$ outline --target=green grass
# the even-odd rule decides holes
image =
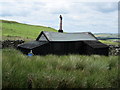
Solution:
[[[111,33],[97,33],[93,34],[97,37],[106,38],[118,38],[118,34],[116,33],[117,34]],[[119,39],[110,39],[108,40],[98,40],[101,42],[105,44],[116,45],[120,44],[118,43],[120,42],[114,42],[116,41],[114,40],[119,41]]]
[[[2,87],[2,50],[0,50],[0,90]]]
[[[110,38],[113,37],[111,38],[115,37],[113,38],[118,38],[118,33],[94,33],[95,36],[98,37]]]
[[[105,44],[114,45],[119,45],[119,42],[115,42],[112,40],[98,40],[101,42]]]
[[[56,30],[50,27],[40,26],[31,25],[25,24],[20,23],[13,21],[0,20],[0,22],[2,25],[2,33],[3,37],[8,38],[13,38],[11,37],[16,38],[26,38],[29,39],[27,38],[32,39],[38,38],[37,37],[41,31],[54,31],[55,33]]]
[[[29,57],[16,50],[12,49],[3,49],[3,53],[2,68],[3,72],[2,73],[2,84],[3,88],[27,88],[30,86],[32,86],[32,88],[76,88],[110,88],[110,87],[114,88],[118,87],[118,80],[120,80],[120,79],[118,76],[118,56],[108,56],[110,57],[104,56],[94,55],[90,56],[78,55],[67,55],[61,56],[53,55],[41,56],[37,56]]]

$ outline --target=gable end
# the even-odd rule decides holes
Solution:
[[[46,36],[43,31],[42,31],[38,37],[37,37],[36,41],[49,41],[49,40]]]

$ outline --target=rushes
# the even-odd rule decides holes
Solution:
[[[2,75],[3,81],[3,88],[107,88],[111,87],[115,88],[119,86],[118,85],[119,78],[117,78],[118,74],[118,56],[108,56],[110,57],[94,55],[90,56],[78,55],[70,55],[58,56],[54,55],[38,56],[29,57],[24,55],[18,51],[13,49],[3,49],[3,59],[2,63],[3,77]]]

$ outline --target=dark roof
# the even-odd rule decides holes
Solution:
[[[91,47],[94,48],[104,48],[108,47],[108,46],[98,41],[91,41],[93,42],[89,41],[84,41],[84,43],[85,43]]]
[[[30,41],[32,42],[24,43],[17,46],[20,47],[28,49],[32,49],[36,47],[40,46],[47,43],[47,42],[34,41]]]
[[[48,41],[76,41],[89,40],[97,40],[97,39],[92,33],[88,32],[74,33],[66,33],[52,32],[42,31],[41,33],[36,40],[40,40],[39,39],[43,33],[44,35]]]

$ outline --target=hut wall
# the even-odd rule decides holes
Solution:
[[[42,45],[33,49],[33,53],[36,55],[43,55],[50,54],[50,43],[49,43]]]
[[[70,54],[83,54],[84,50],[83,45],[84,47],[83,42],[49,42],[49,43],[42,45],[33,49],[33,53],[37,55],[41,55],[52,54],[62,55],[67,54],[65,55]]]
[[[95,48],[91,46],[86,43],[83,42],[83,41],[80,41],[76,42],[50,42],[42,45],[33,49],[32,48],[33,54],[37,55],[41,55],[54,54],[61,55],[74,54],[89,55],[93,54],[104,55],[108,56],[109,48],[110,47]],[[17,48],[25,54],[28,54],[30,51],[30,49],[28,49],[19,47]]]
[[[83,47],[82,49],[83,43],[81,42],[51,42],[50,45],[51,46],[50,49],[51,53],[54,54],[60,54],[58,55],[65,54],[79,54],[83,53]]]
[[[104,55],[108,56],[109,51],[109,47],[107,45],[100,43],[102,42],[96,41],[82,41],[84,42],[85,54],[89,55],[94,54],[100,55]]]
[[[89,55],[95,54],[98,55],[104,55],[108,56],[109,48],[110,47],[103,47],[101,48],[97,47],[99,48],[94,48],[86,44],[84,44],[84,50],[85,48],[84,53],[84,54]]]
[[[90,55],[94,53],[94,49],[88,45],[86,44],[84,44],[83,50],[84,48],[83,53],[83,54],[88,55]]]
[[[109,52],[109,48],[107,47],[105,48],[95,48],[94,50],[94,54],[103,55],[104,55],[108,56]]]
[[[16,49],[20,50],[23,54],[27,54],[31,51],[29,49],[19,47]]]

